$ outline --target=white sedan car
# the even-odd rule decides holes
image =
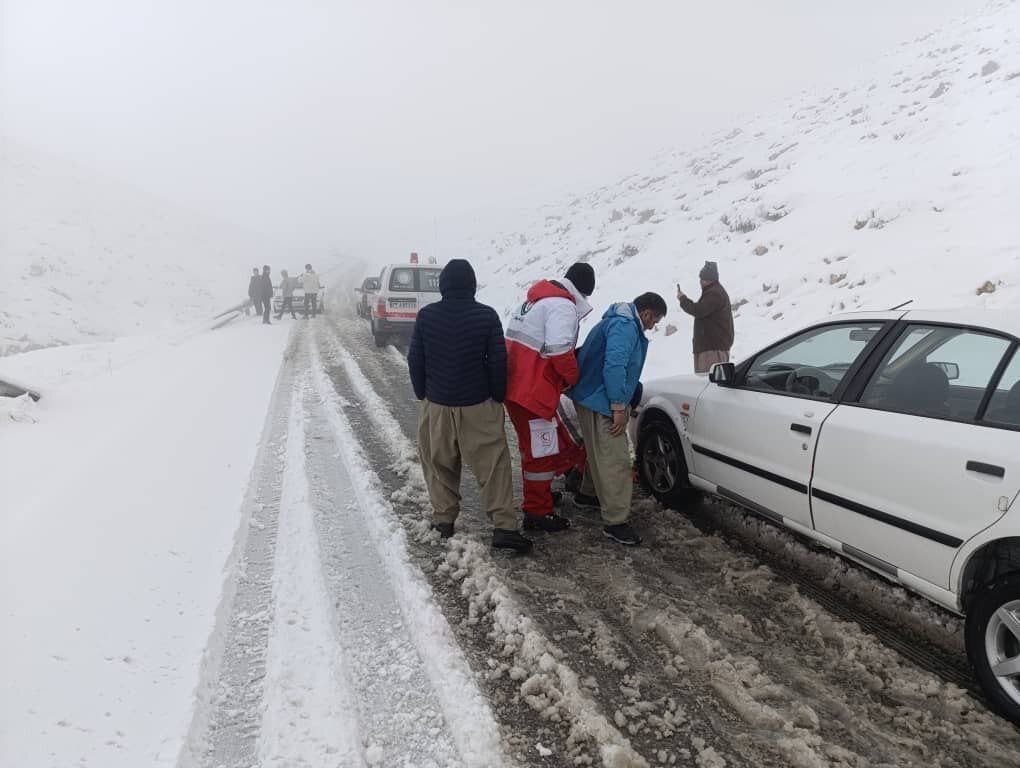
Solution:
[[[719,496],[814,540],[953,611],[966,615],[966,646],[975,675],[994,707],[1015,722],[1020,722],[1020,438],[1020,311],[972,311],[948,312],[897,311],[835,316],[781,340],[739,364],[716,364],[709,377],[677,376],[647,383],[633,434],[641,480],[664,505],[681,508],[698,490]]]

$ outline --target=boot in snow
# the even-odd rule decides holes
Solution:
[[[503,529],[494,529],[492,539],[492,547],[496,549],[509,549],[521,554],[526,554],[532,551],[533,543],[530,539],[523,536],[519,531]]]
[[[523,528],[526,530],[541,530],[547,532],[557,532],[569,529],[571,526],[571,522],[568,518],[554,514],[539,516],[535,516],[525,513],[523,521]]]
[[[450,539],[454,534],[454,523],[432,523],[431,528],[439,533],[442,539]]]
[[[641,544],[642,539],[628,522],[614,525],[608,525],[603,527],[603,532],[605,536],[624,545],[633,546]]]
[[[601,506],[600,501],[597,496],[591,496],[580,493],[575,493],[573,500],[575,507],[596,510],[600,510]]]

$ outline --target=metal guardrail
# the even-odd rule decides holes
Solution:
[[[244,301],[212,317],[213,322],[209,330],[215,330],[223,327],[227,325],[240,317],[243,313],[247,314],[247,310],[252,307],[252,303],[250,299],[245,299]]]
[[[0,380],[0,397],[20,397],[27,394],[33,401],[37,402],[41,399],[42,395],[38,392],[22,385],[10,381]]]

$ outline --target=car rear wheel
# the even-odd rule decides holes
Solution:
[[[643,425],[638,436],[637,457],[639,474],[642,484],[665,506],[675,509],[683,509],[696,501],[697,495],[689,483],[687,467],[679,436],[672,425],[664,421],[654,420]]]
[[[1020,574],[1014,573],[1003,577],[976,594],[967,613],[965,635],[967,652],[976,677],[993,708],[1015,723],[1020,724]]]
[[[374,339],[376,347],[385,347],[387,343],[387,339],[386,335],[379,331],[376,325],[374,317],[371,321],[371,329]]]

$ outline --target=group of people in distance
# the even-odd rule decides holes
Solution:
[[[482,507],[493,525],[492,547],[528,553],[534,544],[521,530],[564,531],[571,527],[570,519],[555,512],[563,496],[552,491],[553,478],[575,470],[583,476],[573,504],[601,512],[605,536],[624,545],[640,545],[641,537],[629,522],[634,478],[626,430],[632,411],[641,402],[641,376],[648,345],[647,335],[667,314],[666,301],[652,291],[610,306],[578,347],[580,322],[593,310],[588,300],[595,290],[595,272],[589,263],[574,263],[562,278],[535,282],[508,321],[505,333],[497,311],[475,300],[477,282],[472,266],[464,259],[453,259],[444,267],[438,280],[442,299],[419,310],[408,352],[409,373],[415,394],[421,402],[417,445],[433,510],[432,527],[443,539],[452,536],[460,508],[461,466],[465,463],[479,482]],[[728,361],[733,341],[733,321],[729,297],[719,283],[716,263],[707,261],[700,274],[703,294],[695,302],[676,287],[681,308],[694,317],[695,371],[706,372],[713,363]],[[515,509],[504,410],[517,434],[523,478],[522,518]]]
[[[276,318],[281,319],[287,310],[293,318],[297,318],[293,302],[294,292],[298,286],[302,288],[304,295],[304,317],[315,316],[319,313],[318,295],[322,287],[318,276],[312,268],[311,264],[306,264],[304,273],[299,277],[291,277],[286,269],[280,271],[280,288],[282,295],[282,302]],[[275,290],[271,276],[271,266],[265,265],[260,273],[255,267],[249,283],[248,296],[256,315],[261,315],[263,324],[269,324]]]

